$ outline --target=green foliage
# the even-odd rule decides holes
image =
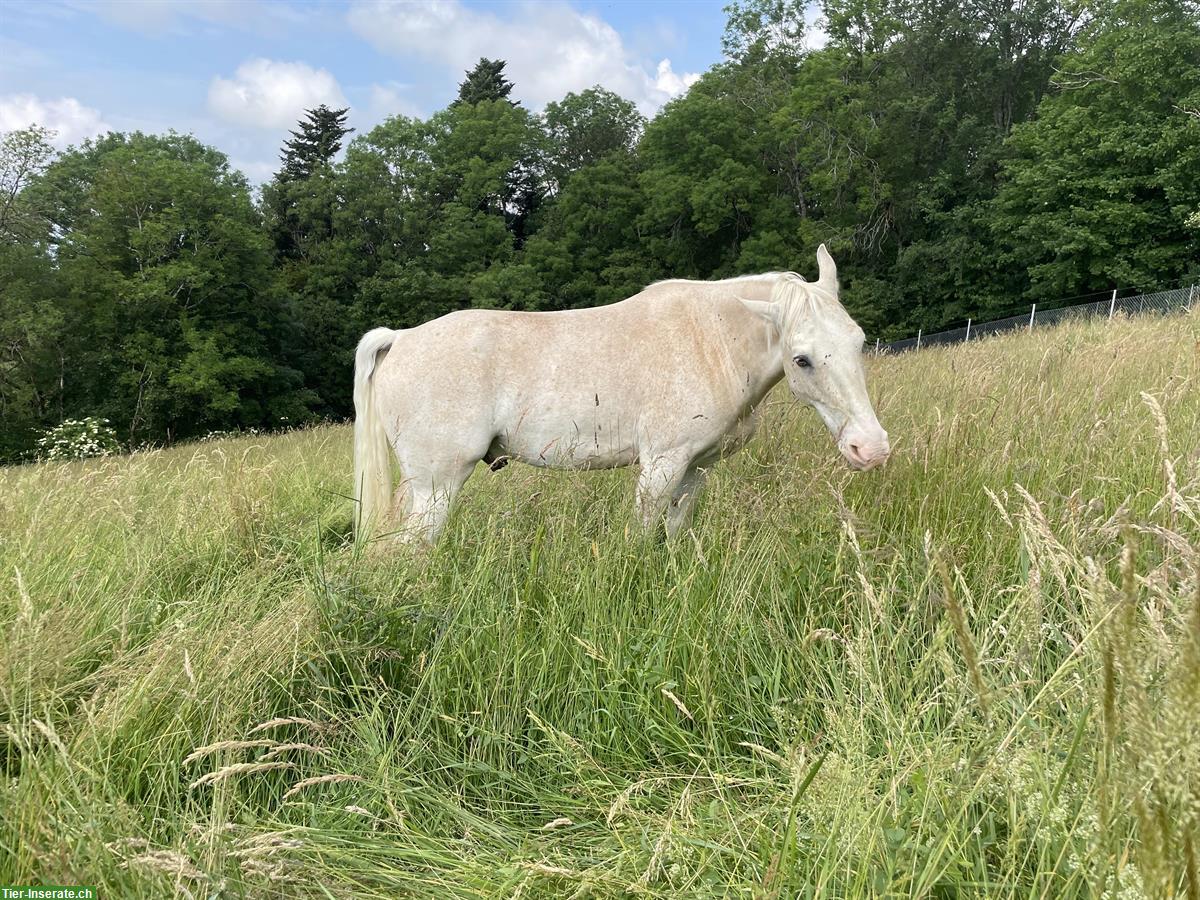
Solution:
[[[1200,195],[1200,57],[1200,18],[1194,5],[1166,0],[1118,0],[1101,5],[1081,35],[1077,49],[1061,61],[1053,92],[1040,103],[1037,119],[1018,126],[1008,144],[1005,182],[996,197],[994,227],[1006,261],[1029,270],[1029,296],[1039,299],[1082,293],[1106,284],[1147,288],[1197,272],[1200,236],[1186,225]]]
[[[645,207],[645,196],[638,186],[638,162],[632,155],[616,153],[576,172],[544,216],[540,230],[526,245],[524,257],[538,272],[547,292],[546,308],[575,308],[613,302],[632,295],[647,284],[664,276],[667,272],[641,249],[638,223]]]
[[[61,388],[66,362],[58,351],[67,337],[63,331],[65,321],[52,262],[46,255],[28,244],[0,242],[0,424],[0,463],[18,460],[32,450],[36,435],[44,425],[55,419],[63,410]]]
[[[332,110],[322,105],[308,111],[281,154],[282,167],[274,179],[263,190],[263,204],[269,228],[279,256],[285,260],[305,257],[331,235],[334,198],[333,158],[340,149],[343,137],[355,130],[344,125],[348,109]]]
[[[29,183],[44,172],[55,152],[50,142],[54,132],[34,124],[29,128],[7,132],[0,140],[0,240],[6,243],[28,241],[36,232],[36,217],[26,204],[22,191]]]
[[[35,241],[41,230],[41,222],[25,188],[42,176],[54,155],[49,130],[35,126],[5,134],[0,140],[0,464],[24,458],[32,452],[36,435],[56,411],[62,412],[54,376],[64,363],[55,357],[64,319],[55,305],[57,287],[52,260]]]
[[[732,67],[709,71],[683,100],[673,103],[649,125],[639,150],[644,166],[641,181],[647,204],[640,222],[652,254],[665,262],[669,271],[680,277],[707,277],[734,274],[741,242],[753,232],[752,210],[768,199],[773,183],[770,171],[762,166],[759,148],[746,136],[758,133],[756,111],[739,103],[742,70]],[[791,268],[786,263],[776,268]]]
[[[723,9],[729,18],[722,39],[722,48],[727,58],[742,63],[760,64],[773,57],[799,57],[803,52],[806,4],[800,0],[734,0]]]
[[[353,347],[362,329],[362,318],[354,303],[354,287],[368,272],[354,233],[343,228],[341,184],[332,162],[345,136],[354,130],[345,126],[347,109],[331,110],[323,105],[308,112],[281,155],[284,164],[275,178],[262,189],[261,211],[275,248],[274,292],[290,309],[295,323],[279,347],[287,366],[303,374],[307,398],[284,414],[291,421],[301,418],[305,404],[322,416],[344,416],[349,412],[348,386]]]
[[[45,320],[26,326],[27,340],[37,335],[57,365],[59,409],[101,411],[130,442],[160,441],[217,428],[269,423],[282,414],[302,418],[306,404],[297,373],[280,362],[279,340],[291,313],[272,290],[269,248],[243,176],[229,170],[226,157],[188,137],[111,134],[62,155],[28,191],[28,200],[44,218],[40,244],[51,265],[46,277],[54,283],[50,304],[59,332],[48,336]],[[40,395],[55,389],[34,372],[30,389]]]
[[[580,93],[569,93],[561,101],[548,103],[542,117],[545,134],[545,168],[547,177],[559,190],[566,185],[572,174],[615,153],[631,153],[645,125],[645,119],[631,102],[597,85]]]

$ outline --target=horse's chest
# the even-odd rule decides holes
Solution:
[[[733,425],[726,434],[723,444],[722,455],[727,455],[741,449],[751,440],[759,427],[761,416],[758,409],[752,409],[736,419]]]
[[[751,440],[758,428],[760,417],[758,411],[751,409],[740,415],[722,419],[714,417],[702,424],[708,425],[701,434],[697,434],[695,442],[704,448],[697,456],[697,461],[701,463],[711,462],[737,452]]]

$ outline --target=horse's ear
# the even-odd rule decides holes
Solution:
[[[780,313],[779,304],[773,302],[753,300],[739,297],[738,300],[749,310],[760,317],[766,320],[778,328],[780,325]]]
[[[819,283],[831,287],[836,288],[837,284],[837,271],[836,264],[823,242],[817,250],[817,257],[819,269]]]

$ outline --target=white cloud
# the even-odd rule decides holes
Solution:
[[[370,96],[368,109],[372,119],[381,120],[397,114],[413,118],[420,118],[425,114],[409,94],[410,86],[395,82],[388,82],[384,84],[371,84],[370,89]]]
[[[247,126],[276,129],[293,125],[306,110],[322,104],[340,108],[348,105],[336,80],[327,70],[313,68],[301,62],[284,62],[258,58],[242,63],[232,78],[214,77],[209,89],[208,107],[216,115],[230,122]]]
[[[246,175],[252,185],[259,185],[268,181],[272,178],[279,166],[278,162],[248,159],[230,159],[231,166]]]
[[[316,11],[302,6],[296,9],[284,2],[248,2],[244,0],[135,0],[65,0],[67,9],[95,15],[109,22],[151,37],[158,37],[168,34],[188,34],[196,31],[198,27],[213,26],[276,32],[282,27],[305,21]]]
[[[512,15],[502,17],[463,5],[459,0],[357,0],[347,16],[353,30],[382,51],[402,56],[417,56],[440,64],[460,77],[482,57],[507,59],[506,73],[515,84],[514,96],[536,109],[570,91],[578,91],[599,84],[635,102],[644,114],[652,114],[671,98],[684,92],[698,75],[674,73],[668,60],[662,60],[652,72],[624,46],[621,36],[602,19],[573,10],[566,2],[524,2],[515,7]]]
[[[0,132],[21,129],[33,124],[51,129],[56,133],[53,144],[60,149],[83,140],[111,130],[110,126],[103,120],[99,111],[81,104],[77,99],[66,97],[53,100],[43,100],[31,94],[11,94],[0,97]]]
[[[672,97],[683,93],[700,78],[699,73],[689,73],[681,76],[673,71],[670,59],[663,59],[658,65],[655,83],[657,88]]]

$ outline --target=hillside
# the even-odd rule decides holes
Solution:
[[[0,883],[95,884],[105,897],[221,896],[923,896],[1151,896],[1196,894],[1200,785],[1200,316],[1082,324],[870,361],[869,383],[895,452],[885,470],[857,476],[842,466],[815,414],[774,393],[763,428],[745,452],[717,467],[690,538],[650,546],[631,533],[632,473],[545,473],[517,466],[473,476],[444,540],[432,554],[354,554],[349,548],[350,428],[335,427],[193,445],[93,462],[0,468],[0,713],[6,778],[0,784]]]

